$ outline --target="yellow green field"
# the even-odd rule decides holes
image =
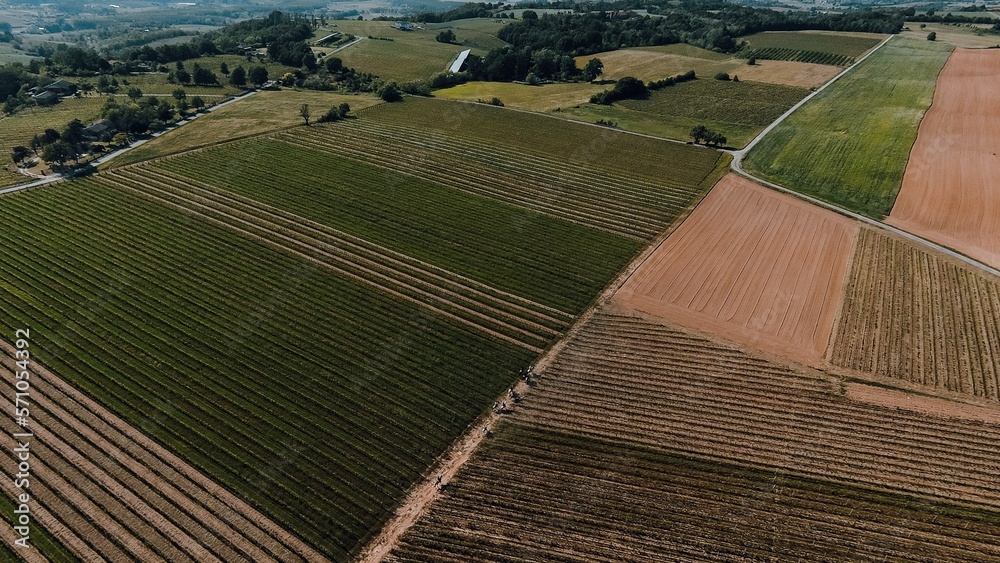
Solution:
[[[922,30],[918,22],[909,22],[908,28],[900,33],[901,37],[919,40],[926,40],[927,35],[932,31],[936,33],[936,41],[953,45],[957,47],[972,48],[986,48],[1000,46],[1000,36],[987,31],[990,26],[975,24],[961,24],[927,23]],[[977,17],[984,14],[976,13]]]
[[[317,119],[330,108],[344,102],[349,104],[354,112],[382,102],[373,95],[352,95],[313,91],[284,90],[280,91],[263,91],[212,112],[146,143],[107,164],[115,166],[147,160],[196,148],[304,124],[299,112],[302,104],[309,104],[313,120]]]
[[[608,88],[606,85],[582,83],[561,83],[532,86],[523,84],[492,82],[472,82],[449,88],[435,91],[433,96],[441,98],[468,101],[489,100],[496,96],[507,106],[531,111],[546,112],[578,105],[588,102],[591,96]]]
[[[322,28],[315,33],[316,37],[321,37],[333,31],[348,33],[365,39],[335,54],[348,66],[364,72],[372,73],[382,78],[402,82],[429,78],[437,73],[446,71],[451,63],[463,49],[472,49],[473,53],[480,54],[505,44],[494,35],[504,25],[488,20],[479,19],[441,24],[421,24],[422,29],[403,31],[392,29],[393,22],[375,21],[337,21],[337,27]],[[456,35],[458,44],[446,44],[435,41],[436,34],[445,29],[451,29]],[[393,40],[368,39],[369,35],[374,38],[386,38]]]
[[[952,49],[950,45],[927,41],[894,38],[839,80],[800,108],[774,129],[748,155],[743,165],[759,176],[874,218],[880,218],[888,213],[899,189],[909,153],[924,113],[931,103],[938,75]]]
[[[617,80],[625,76],[631,76],[647,81],[660,79],[693,70],[700,76],[711,76],[719,72],[731,72],[745,65],[745,61],[740,60],[718,53],[683,44],[654,47],[644,47],[599,53],[575,58],[577,66],[581,68],[592,58],[599,58],[604,64],[603,79]]]

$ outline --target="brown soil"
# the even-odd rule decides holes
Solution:
[[[741,80],[745,80],[809,88],[819,87],[827,82],[844,69],[837,66],[790,61],[758,60],[755,65],[748,65],[734,70]]]
[[[820,366],[831,333],[858,227],[852,221],[789,196],[774,192],[732,174],[723,178],[686,221],[637,270],[614,298],[619,304],[812,366]]]
[[[994,424],[1000,424],[1000,409],[957,402],[942,398],[911,394],[900,390],[882,388],[864,384],[852,383],[845,383],[846,396],[852,400],[902,410],[906,410],[942,418],[956,418],[984,422]]]
[[[994,110],[1000,103],[1000,51],[956,49],[948,60],[938,80],[932,105],[922,121],[904,176],[901,189],[887,223],[953,248],[995,267],[1000,267],[1000,191],[995,180],[1000,174],[1000,115]]]

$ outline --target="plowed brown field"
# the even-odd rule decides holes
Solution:
[[[614,298],[619,304],[811,365],[820,364],[829,341],[857,229],[852,221],[794,198],[768,190],[736,175],[725,176],[685,222],[636,270]]]
[[[956,49],[950,57],[938,80],[932,105],[921,123],[904,176],[901,189],[887,223],[951,247],[995,267],[1000,267],[1000,187],[995,180],[1000,174],[1000,115],[994,109],[1000,105],[1000,51]]]
[[[845,397],[839,381],[814,372],[794,370],[646,318],[606,309],[597,312],[568,343],[523,401],[447,486],[427,514],[406,534],[387,562],[658,561],[997,561],[1000,556],[1000,495],[996,485],[1000,424],[958,418],[905,405],[887,406]]]

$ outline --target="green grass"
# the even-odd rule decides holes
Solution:
[[[763,32],[740,38],[749,43],[750,49],[785,49],[797,51],[808,51],[838,55],[852,59],[857,57],[878,44],[885,37],[871,34],[864,34],[850,33],[846,34],[807,32]]]
[[[527,350],[496,340],[417,305],[393,297],[225,229],[112,188],[100,180],[87,180],[5,197],[0,202],[4,269],[0,274],[0,292],[5,303],[0,323],[32,327],[34,357],[336,560],[356,551],[392,510],[407,488],[534,355]]]
[[[948,45],[895,38],[836,83],[798,110],[766,136],[748,155],[744,163],[748,169],[769,180],[875,218],[881,218],[890,211],[901,182],[911,146],[915,139],[919,122],[932,100],[936,79],[952,48]]]
[[[31,139],[49,127],[61,132],[67,124],[76,117],[86,124],[98,118],[105,99],[96,97],[86,97],[63,100],[52,106],[23,109],[11,116],[3,117],[0,121],[0,156],[5,165],[0,172],[0,187],[31,181],[30,178],[14,171],[10,156],[11,149],[15,146],[30,146]]]
[[[403,82],[428,78],[447,69],[461,51],[468,48],[477,54],[485,54],[488,50],[504,45],[494,34],[503,26],[490,20],[470,20],[445,24],[427,24],[423,30],[403,31],[392,29],[392,22],[358,21],[337,21],[337,28],[319,30],[315,36],[320,37],[333,30],[349,33],[366,39],[335,54],[348,66],[364,72],[372,73],[384,79]],[[442,29],[452,29],[455,33],[459,44],[448,44],[436,42],[435,37]],[[389,41],[366,38],[369,36],[393,39]]]
[[[346,101],[354,112],[382,102],[379,98],[366,94],[352,95],[315,91],[282,90],[278,91],[263,91],[214,111],[178,128],[164,134],[128,152],[108,163],[112,167],[138,162],[231,140],[292,127],[304,123],[299,112],[302,104],[309,104],[315,120],[330,108]]]

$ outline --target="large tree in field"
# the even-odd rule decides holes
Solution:
[[[603,73],[603,62],[597,58],[593,58],[588,61],[583,71],[584,75],[587,81],[593,81]]]
[[[258,87],[267,82],[269,77],[267,69],[262,66],[254,66],[249,73],[249,79],[251,83]]]
[[[241,66],[237,66],[232,72],[229,79],[230,83],[235,86],[240,87],[244,87],[247,83],[247,77],[245,69]]]
[[[310,109],[308,104],[302,104],[300,108],[300,116],[304,119],[306,127],[307,125],[308,127],[311,114]]]

